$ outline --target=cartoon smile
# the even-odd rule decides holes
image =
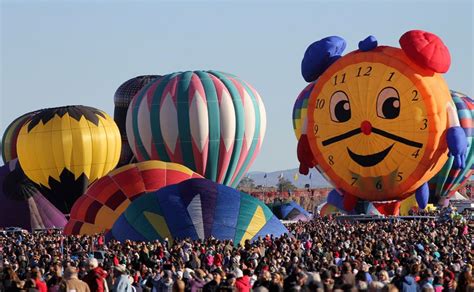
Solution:
[[[350,158],[358,164],[364,167],[370,167],[375,165],[381,162],[388,154],[394,145],[393,143],[392,145],[382,151],[373,154],[367,155],[360,155],[353,152],[347,147],[347,150],[349,154]]]

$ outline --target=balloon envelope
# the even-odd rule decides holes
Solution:
[[[304,88],[302,92],[298,96],[295,102],[292,115],[293,121],[293,128],[296,137],[298,141],[301,135],[302,134],[306,134],[307,120],[307,115],[308,101],[312,90],[316,82],[312,82]]]
[[[23,115],[17,118],[9,125],[7,127],[3,135],[1,143],[2,143],[1,148],[2,158],[5,163],[16,158],[17,158],[17,140],[21,127],[37,112],[31,112]]]
[[[0,168],[0,228],[11,227],[19,227],[31,231],[36,229],[55,228],[63,228],[67,221],[64,215],[58,210],[36,189],[34,185],[23,173],[16,159],[10,161],[5,165]]]
[[[126,127],[128,139],[133,152],[138,161],[154,159],[182,164],[211,180],[235,187],[253,162],[261,147],[266,127],[266,117],[264,105],[257,91],[244,81],[233,75],[216,71],[189,71],[166,75],[156,80],[136,95],[128,109]]]
[[[474,173],[474,120],[474,100],[464,94],[455,91],[451,91],[451,95],[456,107],[458,117],[460,122],[460,126],[464,129],[468,142],[466,162],[465,168],[461,169],[455,169],[453,166],[454,158],[449,156],[449,158],[441,170],[429,181],[430,195],[430,201],[434,203],[438,203],[446,198],[450,197],[465,184]]]
[[[87,190],[84,195],[79,198],[73,206],[71,212],[69,221],[64,230],[64,233],[69,235],[84,234],[93,234],[103,232],[111,229],[113,224],[116,220],[124,211],[132,201],[147,192],[155,191],[165,186],[178,183],[191,178],[200,178],[200,175],[181,165],[173,163],[168,163],[160,161],[147,161],[123,166],[114,170],[91,185]]]
[[[59,209],[64,213],[68,213],[74,202],[85,190],[89,183],[103,176],[115,167],[119,159],[121,147],[120,133],[113,119],[104,112],[91,107],[81,106],[66,106],[41,110],[21,128],[17,142],[18,158],[25,173],[32,181],[39,185],[41,192]]]
[[[277,202],[267,205],[277,218],[281,220],[289,220],[308,221],[312,219],[312,215],[308,212],[302,207],[294,201],[289,201],[285,202]]]
[[[119,86],[114,95],[114,101],[115,105],[114,112],[114,119],[120,131],[121,136],[122,140],[122,148],[120,160],[118,166],[130,163],[133,158],[133,154],[128,143],[125,126],[126,122],[126,116],[129,105],[132,99],[140,90],[151,82],[160,77],[159,75],[146,75],[142,76],[138,76],[128,80]]]
[[[235,244],[239,243],[243,244],[247,240],[253,240],[260,236],[264,237],[268,234],[280,236],[288,232],[281,222],[277,219],[266,205],[254,197],[231,188],[205,179],[191,179],[181,183],[163,188],[161,190],[144,195],[135,200],[120,217],[115,223],[111,231],[113,237],[121,241],[129,239],[149,241],[167,238],[178,239],[190,238],[195,240],[213,237],[221,240],[232,239]]]

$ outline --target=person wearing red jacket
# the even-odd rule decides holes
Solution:
[[[107,275],[107,272],[105,271],[100,267],[99,267],[97,259],[93,258],[89,260],[89,271],[83,280],[87,283],[89,287],[91,292],[107,292],[108,290],[106,279]]]
[[[40,292],[47,292],[47,287],[46,283],[42,280],[41,275],[41,273],[39,269],[35,269],[32,274],[32,278],[35,282],[36,288]]]
[[[236,278],[235,286],[238,292],[250,292],[251,289],[250,280],[248,276],[243,274],[242,270],[237,268],[234,272],[237,279]]]

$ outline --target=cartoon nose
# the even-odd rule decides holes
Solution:
[[[368,121],[363,121],[361,124],[361,131],[366,135],[370,135],[372,131],[372,126],[370,122]]]

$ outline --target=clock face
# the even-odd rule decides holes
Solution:
[[[431,112],[430,106],[433,101],[426,83],[422,81],[423,77],[409,67],[396,60],[387,58],[386,63],[383,58],[375,62],[369,53],[357,53],[356,58],[340,59],[321,77],[311,95],[308,110],[308,138],[319,167],[336,186],[363,199],[378,200],[388,200],[395,199],[416,183],[418,168],[427,166],[426,149],[432,149],[434,144],[432,131],[435,130],[435,114]]]

